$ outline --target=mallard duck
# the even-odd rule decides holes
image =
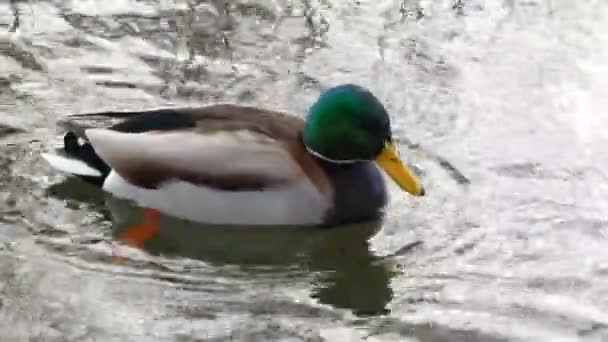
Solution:
[[[81,132],[69,131],[65,134],[63,152],[42,155],[55,168],[80,177],[119,198],[131,200],[141,206],[154,209],[171,216],[199,222],[235,225],[330,225],[378,219],[387,201],[387,191],[381,169],[385,171],[399,187],[414,196],[424,196],[424,188],[412,172],[399,158],[393,142],[389,116],[384,106],[369,90],[357,85],[345,84],[326,89],[311,107],[305,119],[285,113],[248,106],[229,104],[215,104],[197,108],[157,109],[138,112],[116,112],[72,115],[70,118],[109,117],[120,121],[106,128],[89,128]]]

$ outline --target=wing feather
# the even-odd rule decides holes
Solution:
[[[177,179],[214,188],[241,190],[246,189],[261,189],[288,183],[301,176],[303,171],[283,143],[266,135],[246,130],[209,132],[205,133],[187,130],[177,131],[152,131],[140,133],[130,133],[100,128],[86,129],[86,135],[95,150],[104,161],[120,175],[136,185],[148,188],[153,188],[166,181]]]

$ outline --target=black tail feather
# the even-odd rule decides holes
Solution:
[[[80,176],[83,180],[98,186],[102,186],[105,179],[112,169],[97,155],[97,154],[90,143],[86,142],[80,144],[75,133],[69,132],[64,135],[64,150],[67,155],[71,157],[82,161],[94,169],[98,170],[102,173],[102,177]]]

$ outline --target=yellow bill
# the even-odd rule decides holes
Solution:
[[[413,173],[400,159],[395,148],[392,144],[387,143],[381,153],[376,159],[376,163],[404,190],[413,195],[418,196],[423,196],[425,192],[423,187],[420,182]]]

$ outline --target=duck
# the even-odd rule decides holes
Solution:
[[[389,113],[379,99],[368,89],[356,84],[340,84],[322,91],[303,117],[286,112],[245,105],[221,103],[195,107],[147,109],[142,111],[106,112],[67,115],[68,120],[99,118],[111,119],[113,123],[106,127],[71,128],[64,134],[62,148],[41,155],[51,167],[81,179],[118,198],[135,202],[139,206],[153,209],[167,215],[201,223],[235,225],[324,226],[357,223],[381,218],[388,201],[387,180],[391,179],[402,190],[416,197],[425,195],[424,187],[412,170],[401,160],[393,137]]]

